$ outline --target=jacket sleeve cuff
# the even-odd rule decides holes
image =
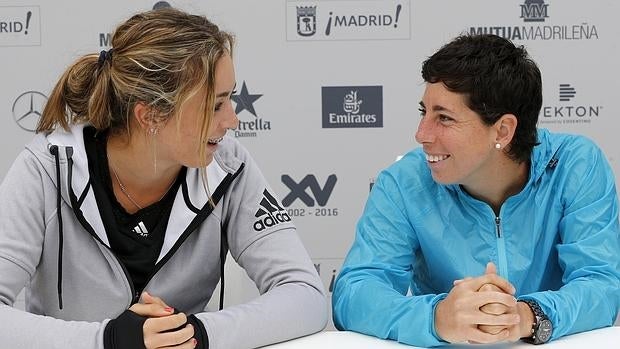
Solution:
[[[436,308],[439,302],[446,298],[448,294],[447,293],[443,293],[438,295],[433,299],[431,304],[432,308],[432,313],[430,319],[431,319],[430,330],[431,333],[434,337],[439,343],[440,345],[449,343],[438,337],[440,336],[436,333],[435,324],[435,316]]]

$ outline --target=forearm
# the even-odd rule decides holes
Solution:
[[[604,278],[599,280],[587,278],[570,282],[557,291],[545,291],[524,295],[518,298],[530,298],[536,300],[550,319],[553,325],[552,339],[575,333],[613,325],[620,305],[620,288],[618,280]]]
[[[399,292],[383,282],[369,278],[353,277],[349,278],[345,276],[336,285],[333,296],[333,308],[335,325],[340,328],[368,334],[382,338],[387,338],[411,345],[427,347],[448,344],[437,337],[434,330],[434,307],[446,294],[414,296],[407,296]]]
[[[254,348],[299,337],[317,332],[324,328],[327,320],[327,304],[322,292],[305,283],[288,283],[275,288],[253,300],[246,303],[226,308],[221,311],[195,314],[203,323],[209,338],[209,349],[237,348]]]
[[[103,349],[103,333],[108,320],[102,322],[68,321],[33,314],[4,305],[0,305],[0,341],[3,347],[10,348],[35,348],[58,349],[74,348],[97,349]]]

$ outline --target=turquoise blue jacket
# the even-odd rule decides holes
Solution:
[[[489,205],[470,196],[457,185],[440,185],[433,180],[422,149],[413,150],[380,174],[372,189],[363,214],[358,223],[355,240],[336,281],[332,298],[334,322],[337,328],[355,331],[418,346],[433,346],[445,344],[434,332],[434,306],[450,292],[454,279],[483,275],[487,261],[497,264],[499,274],[515,286],[518,299],[535,299],[553,322],[553,339],[569,334],[612,325],[620,308],[620,231],[618,217],[618,198],[615,187],[615,178],[601,150],[585,137],[550,133],[541,129],[538,134],[540,144],[533,149],[528,182],[521,192],[507,199],[497,217]]]

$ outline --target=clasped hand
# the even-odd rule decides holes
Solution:
[[[142,292],[141,302],[133,305],[128,309],[137,314],[148,318],[144,323],[143,328],[144,342],[146,349],[164,348],[187,349],[191,349],[195,348],[197,343],[194,338],[194,329],[192,325],[187,323],[187,316],[183,313],[174,314],[174,309],[166,304],[161,298],[152,296],[146,292]]]
[[[486,269],[485,274],[478,277],[469,277],[455,281],[453,287],[446,298],[438,303],[435,312],[435,329],[439,337],[450,343],[466,342],[473,343],[493,343],[506,341],[513,342],[520,339],[523,330],[522,313],[514,296],[515,288],[505,279],[496,274],[496,269],[494,263],[488,263]]]

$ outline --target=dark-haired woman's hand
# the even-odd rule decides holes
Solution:
[[[457,281],[447,297],[439,302],[435,310],[435,326],[436,332],[440,338],[451,343],[465,342],[490,343],[505,341],[509,339],[510,333],[507,328],[519,323],[519,316],[515,314],[503,314],[497,315],[484,313],[480,308],[488,304],[499,304],[506,307],[516,307],[516,300],[512,295],[515,289],[508,281],[495,274],[486,274],[480,277],[464,279]],[[498,326],[506,328],[494,334],[487,333],[479,329],[479,325]],[[484,284],[490,284],[498,286],[502,292],[478,292]]]
[[[524,304],[518,302],[514,307],[506,307],[505,305],[498,303],[493,303],[487,304],[481,307],[480,310],[488,314],[496,315],[507,314],[514,314],[519,316],[520,323],[509,327],[488,325],[479,325],[478,328],[482,331],[491,334],[495,334],[504,330],[510,332],[506,341],[511,342],[518,341],[522,336],[527,336],[531,328],[532,317],[527,312],[527,306],[523,307]],[[501,288],[493,284],[484,284],[479,290],[479,292],[504,292]],[[488,263],[484,275],[497,273],[495,265],[492,263]]]

